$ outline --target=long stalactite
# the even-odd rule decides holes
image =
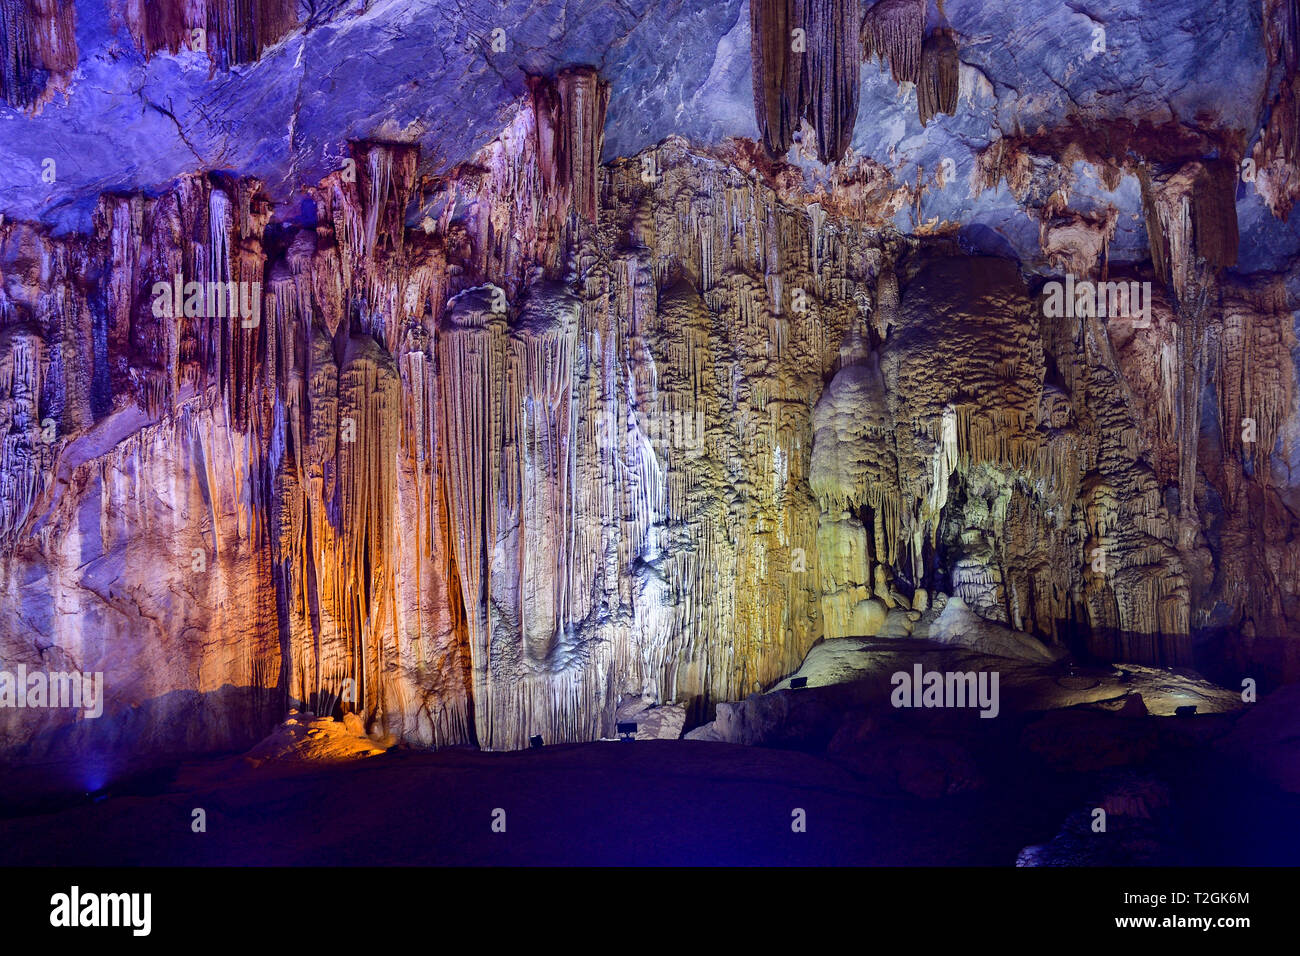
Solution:
[[[761,139],[770,157],[785,157],[806,119],[815,134],[818,160],[828,164],[837,162],[848,148],[857,115],[861,56],[859,29],[860,19],[859,0],[757,0],[750,4],[754,101]]]
[[[805,78],[808,61],[806,56],[794,49],[795,30],[805,31],[804,0],[753,0],[750,5],[754,102],[760,137],[769,155],[775,158],[783,157],[789,150],[807,109],[808,83]]]

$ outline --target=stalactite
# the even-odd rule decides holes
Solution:
[[[297,3],[293,0],[123,0],[125,20],[138,47],[148,56],[164,49],[174,54],[186,46],[206,52],[214,68],[227,70],[238,64],[253,62],[297,25]],[[202,44],[195,39],[196,31],[202,31]]]
[[[1177,402],[1179,469],[1179,495],[1180,515],[1185,518],[1194,518],[1196,506],[1195,496],[1199,447],[1199,429],[1204,382],[1207,368],[1206,329],[1208,322],[1208,290],[1200,290],[1182,299],[1175,334],[1178,373]]]
[[[338,456],[340,527],[343,548],[338,561],[327,569],[335,574],[349,646],[343,675],[357,682],[357,708],[363,713],[374,713],[380,699],[371,679],[382,671],[383,641],[374,639],[373,634],[394,627],[396,610],[393,605],[393,536],[394,530],[400,384],[391,357],[369,336],[355,335],[349,338],[339,378],[339,417],[355,422],[356,441],[340,443]]]
[[[1281,280],[1275,279],[1258,287],[1234,288],[1225,297],[1222,319],[1215,335],[1215,386],[1226,453],[1249,461],[1256,472],[1265,474],[1296,390],[1291,353],[1296,344],[1292,316]],[[1236,469],[1229,469],[1229,481],[1237,477]]]
[[[0,332],[0,420],[5,426],[0,446],[0,543],[11,540],[28,516],[48,477],[40,414],[43,371],[47,361],[44,342],[38,329],[28,324],[7,324]]]
[[[531,133],[540,183],[540,198],[545,204],[557,230],[562,228],[572,208],[583,221],[594,222],[596,217],[597,173],[602,147],[605,112],[608,104],[609,86],[591,68],[564,69],[556,78],[529,77],[534,123]]]
[[[1237,163],[1223,158],[1202,163],[1193,188],[1193,227],[1196,254],[1205,259],[1209,267],[1216,272],[1237,263],[1239,237],[1236,208]]]
[[[1163,212],[1157,202],[1157,194],[1153,186],[1150,171],[1143,167],[1139,172],[1139,179],[1142,189],[1142,205],[1147,230],[1149,251],[1155,274],[1166,283],[1171,282],[1171,252],[1169,235]]]
[[[488,611],[490,596],[489,562],[496,540],[496,511],[501,489],[501,451],[504,440],[502,397],[498,390],[504,382],[503,356],[504,318],[493,312],[489,292],[476,289],[457,298],[448,319],[450,324],[438,341],[441,395],[443,411],[442,464],[447,478],[450,509],[455,524],[453,547],[466,610],[473,679],[471,691],[475,726],[481,743],[492,742],[490,663],[492,644],[492,618]]]
[[[792,48],[795,29],[805,30],[804,0],[754,0],[750,4],[754,102],[760,137],[769,155],[774,158],[784,157],[807,110],[808,88],[805,72],[809,65],[806,57]]]
[[[160,50],[176,53],[192,40],[191,29],[206,29],[206,19],[201,20],[192,14],[188,3],[168,0],[124,0],[123,7],[128,27],[138,47],[148,56]],[[200,5],[196,12],[201,14],[204,8]]]
[[[1295,0],[1263,0],[1263,17],[1265,52],[1275,81],[1274,92],[1268,104],[1268,117],[1251,157],[1255,167],[1255,187],[1276,217],[1286,219],[1300,194],[1300,54],[1300,7]]]
[[[1057,546],[1084,557],[1072,582],[1090,628],[1089,647],[1093,653],[1168,665],[1188,662],[1190,597],[1173,517],[1164,510],[1159,484],[1144,458],[1148,453],[1140,438],[1138,414],[1125,399],[1123,379],[1101,331],[1102,320],[1092,316],[1081,328],[1067,331],[1065,324],[1051,323],[1044,328],[1052,333],[1048,346],[1065,376],[1066,387],[1073,398],[1069,414],[1059,420],[1066,425],[1076,422],[1088,428],[1082,436],[1074,429],[1061,432],[1057,440],[1077,442],[1082,511],[1073,530],[1067,525]],[[1034,590],[1044,590],[1042,581]]]
[[[1057,217],[1049,207],[1042,211],[1043,220],[1040,225],[1040,246],[1052,265],[1063,273],[1071,274],[1078,278],[1106,276],[1109,244],[1113,239],[1118,225],[1118,210],[1111,206],[1093,214],[1071,213]]]
[[[603,133],[609,96],[609,84],[601,79],[592,68],[562,70],[557,79],[562,114],[557,152],[557,161],[562,171],[563,184],[572,188],[572,201],[578,215],[589,223],[595,223],[597,214],[598,174],[603,143]]]
[[[292,0],[207,0],[207,32],[215,38],[209,49],[209,56],[218,67],[227,69],[233,65],[256,61],[266,49],[277,41],[297,24],[297,4]]]
[[[96,237],[110,249],[108,260],[109,274],[108,310],[104,340],[106,358],[111,358],[109,387],[113,393],[120,393],[129,386],[129,351],[132,323],[132,308],[136,291],[140,286],[139,270],[142,266],[145,204],[142,196],[128,197],[108,197],[99,206],[96,217]]]
[[[1005,137],[1000,137],[978,154],[973,185],[976,197],[986,190],[996,190],[1004,179],[1012,195],[1018,201],[1024,201],[1033,182],[1035,169],[1034,158],[1029,152]]]
[[[917,83],[921,74],[922,47],[926,13],[925,0],[880,0],[865,14],[861,29],[861,42],[864,55],[868,57],[875,56],[882,62],[888,57],[893,79],[897,82]]]
[[[919,117],[923,126],[940,113],[954,115],[956,111],[959,83],[960,65],[956,44],[950,31],[936,30],[926,37],[922,48],[917,87],[917,96]]]
[[[837,163],[848,149],[857,115],[861,53],[859,0],[757,0],[750,4],[754,100],[761,140],[769,156],[781,159],[788,151],[805,118],[815,132],[817,159],[826,164]]]
[[[507,363],[507,381],[519,383],[519,399],[507,405],[506,435],[519,456],[507,471],[506,509],[518,512],[520,520],[520,604],[523,648],[531,661],[546,662],[556,650],[568,621],[568,600],[573,566],[571,560],[574,481],[572,456],[575,406],[571,403],[578,331],[577,300],[563,288],[534,287],[511,337],[511,350]]]
[[[859,32],[860,12],[858,0],[805,0],[809,44],[807,70],[808,101],[805,115],[817,133],[817,154],[820,161],[827,164],[838,162],[849,147],[858,111],[861,53]]]
[[[1142,169],[1139,175],[1151,254],[1156,273],[1173,286],[1180,299],[1191,293],[1193,287],[1210,281],[1219,270],[1236,263],[1238,240],[1235,198],[1235,165],[1229,161],[1187,163],[1173,174],[1157,177]]]
[[[352,153],[357,166],[356,186],[361,219],[359,224],[349,223],[345,227],[354,246],[354,251],[359,260],[374,260],[384,251],[400,256],[405,236],[405,215],[414,189],[419,148],[405,144],[393,144],[368,141],[352,144]]]
[[[822,507],[823,602],[827,635],[841,628],[882,627],[886,610],[908,600],[894,581],[929,587],[929,554],[957,551],[947,587],[983,616],[1062,640],[1061,622],[1084,618],[1095,631],[1095,652],[1156,663],[1186,663],[1192,592],[1179,550],[1179,525],[1164,511],[1159,485],[1147,464],[1136,421],[1097,317],[1080,323],[1038,322],[1022,302],[981,293],[984,284],[1003,290],[1013,283],[981,274],[992,266],[954,260],[948,268],[934,262],[911,280],[896,307],[893,329],[876,348],[841,369],[818,404],[811,481]],[[972,362],[960,339],[977,334],[986,352],[996,341],[999,354]],[[1035,371],[1049,357],[1064,379],[1061,386],[1049,386]],[[845,560],[865,531],[868,571]],[[1110,561],[1110,575],[1091,575],[1090,561],[1098,547]],[[932,329],[935,315],[961,316],[939,331]],[[885,298],[882,272],[877,295]]]
[[[1172,286],[1175,294],[1178,314],[1175,332],[1178,378],[1176,393],[1180,505],[1187,535],[1196,514],[1196,487],[1202,395],[1208,364],[1206,336],[1210,310],[1217,295],[1216,282],[1221,269],[1236,262],[1238,238],[1235,201],[1235,164],[1224,160],[1202,163],[1187,163],[1171,175],[1156,177],[1143,169],[1140,179],[1151,254],[1156,273]]]

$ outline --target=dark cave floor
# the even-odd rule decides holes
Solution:
[[[121,785],[106,798],[48,813],[27,812],[0,820],[0,865],[44,865],[1013,865],[1024,846],[1054,841],[1050,862],[1224,865],[1293,865],[1300,857],[1300,799],[1204,752],[1158,752],[1144,762],[1157,770],[1171,798],[1158,810],[1132,821],[1112,814],[1109,834],[1093,834],[1086,823],[1100,775],[1052,772],[1001,735],[979,753],[983,782],[971,792],[929,799],[899,794],[826,758],[797,751],[685,740],[563,745],[510,753],[392,751],[382,756],[344,763],[249,766],[238,757],[194,762]],[[195,807],[206,812],[206,833],[191,830]],[[806,811],[806,833],[791,829],[795,808]],[[505,810],[505,833],[492,830],[496,810]]]

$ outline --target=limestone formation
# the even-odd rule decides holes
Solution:
[[[78,54],[76,39],[76,10],[72,0],[5,0],[0,6],[0,99],[10,106],[24,109],[39,108],[66,82],[77,64]]]
[[[228,69],[232,66],[257,60],[265,49],[280,39],[296,25],[298,4],[288,0],[148,0],[115,0],[121,4],[121,12],[136,43],[147,56],[163,51],[176,52],[185,48],[206,53],[214,68]]]
[[[920,122],[924,125],[939,113],[955,114],[958,100],[960,66],[956,44],[950,32],[946,30],[937,30],[926,37],[922,49],[917,81],[917,97]]]
[[[1048,665],[1067,655],[1152,667],[1207,666],[1279,680],[1300,675],[1300,430],[1293,267],[1257,217],[1288,210],[1296,150],[1286,98],[1295,74],[1294,4],[1265,3],[1270,114],[1255,145],[1224,122],[1076,115],[995,129],[931,180],[940,137],[972,81],[957,52],[971,37],[915,0],[758,0],[750,5],[756,139],[656,137],[630,151],[609,71],[578,62],[493,64],[511,98],[461,153],[423,147],[436,111],[369,124],[374,132],[308,155],[290,124],[291,174],[261,179],[209,156],[185,174],[119,189],[97,179],[83,230],[0,218],[0,657],[6,665],[105,673],[105,717],[92,722],[52,709],[0,709],[0,752],[37,760],[82,750],[115,767],[133,750],[155,754],[247,749],[294,709],[339,716],[414,746],[512,747],[613,737],[620,710],[664,717],[668,736],[792,675],[815,645],[926,641]],[[205,29],[208,56],[230,84],[309,49],[294,4],[122,4],[122,36],[143,70],[162,70]],[[76,73],[73,6],[55,0],[3,4],[4,100],[37,108]],[[862,59],[888,60],[901,89],[887,147],[855,136]],[[329,23],[329,40],[393,14],[385,8]],[[1258,163],[1259,195],[1243,195],[1240,159]],[[751,90],[732,61],[716,70],[739,80],[745,119]]]
[[[867,56],[889,61],[892,78],[899,83],[917,83],[921,76],[923,35],[926,19],[926,0],[877,0],[863,18],[861,33],[863,50]]]
[[[750,4],[754,99],[761,137],[770,156],[783,157],[799,132],[805,118],[815,132],[817,157],[824,163],[837,162],[847,149],[858,111],[860,53],[858,0],[757,0]]]

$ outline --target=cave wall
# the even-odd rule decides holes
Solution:
[[[735,167],[670,144],[643,162],[597,167],[604,89],[588,70],[537,83],[509,129],[470,166],[433,188],[442,217],[407,230],[402,221],[415,189],[413,151],[394,144],[357,144],[351,164],[315,191],[316,228],[281,227],[256,181],[197,175],[160,197],[105,195],[94,236],[57,240],[23,223],[3,226],[6,350],[3,590],[3,659],[37,668],[66,660],[106,674],[106,748],[136,734],[139,749],[220,749],[252,734],[259,715],[223,705],[246,690],[326,711],[337,702],[413,743],[522,747],[531,733],[562,741],[610,734],[620,694],[690,701],[702,716],[710,702],[744,696],[795,668],[819,633],[815,502],[807,488],[811,410],[848,326],[863,308],[879,249],[867,230],[830,228]],[[257,316],[159,315],[155,284],[184,281],[260,283]],[[5,745],[36,755],[57,751],[65,715],[5,710]],[[152,703],[172,695],[189,702],[185,721]]]
[[[1006,260],[970,256],[948,238],[900,237],[853,214],[851,188],[828,200],[795,193],[777,166],[672,140],[631,159],[599,165],[608,90],[590,69],[533,79],[509,126],[472,161],[437,179],[420,178],[413,146],[355,142],[348,163],[311,190],[311,223],[280,221],[259,182],[217,174],[189,176],[160,196],[105,194],[91,235],[56,238],[24,222],[0,224],[0,598],[0,653],[7,665],[105,672],[106,717],[91,722],[46,709],[0,711],[0,748],[35,760],[78,748],[108,755],[226,749],[250,743],[289,706],[358,711],[371,727],[419,745],[475,743],[496,749],[609,735],[620,696],[689,701],[696,719],[791,672],[818,638],[874,632],[891,609],[922,611],[932,591],[957,594],[978,613],[1079,653],[1158,664],[1193,664],[1211,640],[1217,662],[1275,677],[1296,676],[1297,558],[1293,313],[1275,277],[1232,277],[1188,224],[1199,168],[1149,185],[1168,267],[1157,279],[1151,324],[1047,317],[1038,281]],[[247,284],[254,309],[223,317],[156,291],[178,275],[186,282]],[[1223,422],[1256,418],[1254,443]]]

